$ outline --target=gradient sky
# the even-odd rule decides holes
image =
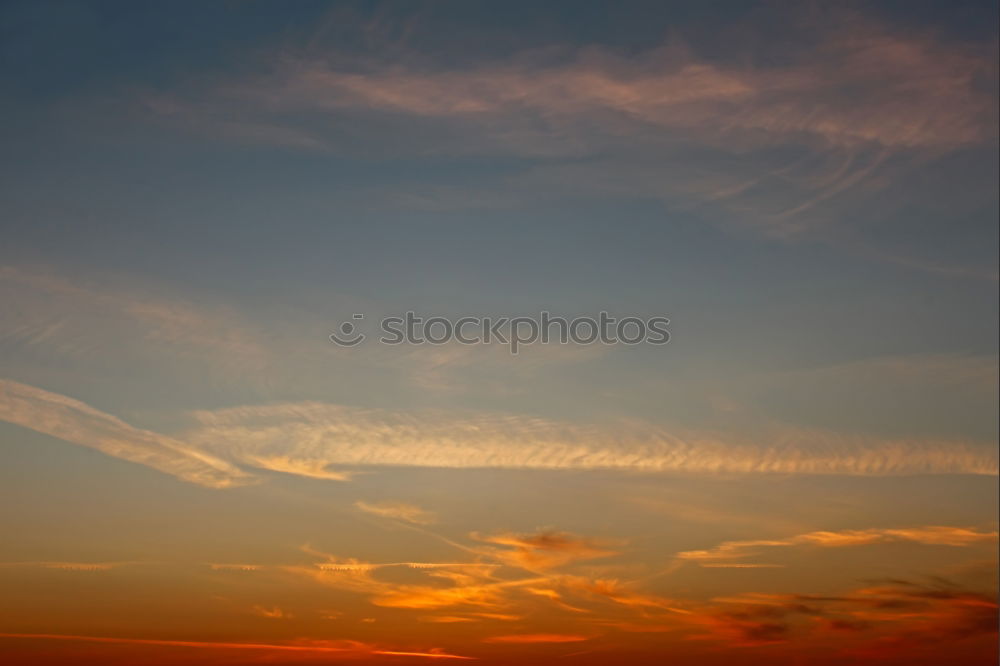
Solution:
[[[0,220],[0,534],[0,661],[21,664],[401,664],[474,660],[483,664],[996,664],[998,485],[998,7],[996,2],[232,2],[0,2]],[[514,357],[504,345],[332,345],[327,336],[358,312],[367,324],[411,310],[426,316],[669,316],[669,345],[530,345]]]

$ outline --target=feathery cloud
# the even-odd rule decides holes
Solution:
[[[399,520],[419,525],[426,525],[434,522],[434,516],[425,510],[411,504],[386,501],[375,503],[364,502],[359,500],[353,505],[361,511],[382,517]]]
[[[71,398],[9,380],[0,380],[0,419],[73,443],[93,448],[109,455],[147,466],[189,482],[215,488],[225,488],[252,482],[254,477],[228,462],[181,441],[150,431],[136,428],[119,419]]]
[[[504,533],[488,536],[473,534],[473,538],[483,542],[503,546],[503,548],[491,548],[484,552],[498,561],[530,571],[540,571],[555,568],[575,561],[605,557],[616,554],[596,543],[567,533],[552,531],[544,531],[534,534],[516,534]]]
[[[588,640],[592,637],[573,634],[553,634],[519,634],[492,636],[483,639],[483,642],[490,643],[526,644],[547,643],[564,643],[579,642]]]
[[[240,465],[322,479],[343,480],[350,476],[336,467],[397,466],[463,468],[615,470],[654,473],[737,474],[772,473],[878,475],[929,473],[997,474],[997,450],[954,441],[884,440],[789,428],[775,429],[768,444],[743,441],[730,434],[692,432],[678,435],[638,423],[607,429],[510,415],[454,415],[438,412],[408,412],[357,408],[313,402],[241,407],[192,413],[198,426],[174,437],[138,428],[71,398],[9,380],[0,380],[0,419],[156,469],[194,483],[221,488],[253,482],[257,478]]]
[[[453,63],[395,50],[396,58],[367,58],[334,50],[284,48],[255,74],[234,79],[221,75],[183,88],[149,92],[138,101],[151,117],[177,127],[228,140],[337,152],[358,150],[396,158],[400,153],[520,157],[528,164],[521,172],[482,187],[421,184],[381,196],[379,200],[432,209],[506,206],[512,201],[557,195],[626,196],[656,199],[684,209],[710,207],[712,219],[786,239],[829,227],[852,227],[855,216],[838,208],[844,201],[870,213],[872,196],[946,154],[996,142],[997,130],[992,47],[898,29],[846,8],[831,9],[782,13],[809,47],[786,45],[779,58],[766,47],[724,56],[699,52],[676,33],[660,45],[639,53],[622,53],[596,45],[507,54],[501,59]],[[859,242],[858,254],[922,270],[996,280],[995,267],[954,266]],[[352,137],[328,129],[350,123]]]
[[[266,469],[271,458],[280,455],[284,472],[292,461],[309,469],[382,465],[457,468],[560,469],[597,469],[648,472],[703,473],[776,473],[876,475],[927,473],[995,474],[998,468],[995,449],[954,441],[882,439],[776,426],[762,443],[733,434],[690,431],[671,432],[637,423],[603,428],[509,415],[411,412],[357,408],[313,402],[305,402],[193,412],[198,426],[181,435],[186,441],[229,460]]]
[[[826,531],[810,532],[783,539],[734,541],[725,542],[711,549],[679,552],[676,557],[681,560],[708,561],[738,559],[756,554],[763,548],[800,546],[839,547],[858,546],[884,542],[905,541],[928,545],[965,546],[980,542],[997,540],[998,532],[982,532],[972,528],[944,526],[926,526],[909,528]]]
[[[459,659],[464,660],[473,658],[436,650],[424,652],[387,650],[358,641],[345,640],[341,641],[330,641],[314,640],[295,643],[259,643],[171,640],[56,634],[20,633],[0,633],[0,638],[24,639],[49,641],[54,640],[99,643],[139,645],[157,647],[177,647],[222,650],[246,650],[262,652],[289,653],[307,653],[322,654],[327,658],[342,657],[346,659],[356,659],[372,655],[379,655],[439,659]]]
[[[85,358],[101,350],[133,350],[139,340],[144,357],[152,351],[170,353],[175,358],[192,356],[240,375],[263,369],[268,361],[264,347],[232,311],[223,307],[208,308],[144,291],[122,288],[120,279],[113,285],[75,279],[36,266],[0,266],[0,292],[18,315],[5,320],[0,330],[0,341],[25,347],[44,347],[46,352]]]

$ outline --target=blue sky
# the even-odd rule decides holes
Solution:
[[[319,512],[367,553],[404,562],[406,549],[427,547],[407,524],[507,566],[542,561],[546,577],[563,552],[640,551],[615,574],[653,594],[699,598],[805,588],[822,576],[763,567],[746,582],[697,577],[691,564],[717,544],[768,539],[787,550],[829,542],[824,529],[854,543],[892,543],[914,557],[910,571],[934,576],[989,561],[970,589],[995,582],[995,557],[960,558],[953,546],[995,541],[997,449],[997,6],[995,2],[701,3],[4,2],[0,4],[2,292],[0,462],[12,504],[29,508],[2,518],[21,538],[6,562],[160,560],[111,531],[202,502],[205,517],[169,534],[174,559],[220,563],[300,553]],[[411,310],[427,316],[611,315],[671,318],[667,346],[532,345],[514,357],[500,344],[337,348],[327,336],[356,312],[371,322]],[[107,526],[76,545],[55,508],[104,483],[108,494],[85,501],[88,522]],[[886,574],[895,556],[883,553],[853,562],[832,584],[848,590],[871,566]],[[220,552],[205,536],[233,515],[233,551]],[[368,579],[344,588],[382,600],[398,593]],[[525,637],[558,633],[545,613],[519,628]],[[88,631],[56,602],[38,615],[59,614],[67,635]],[[383,543],[371,520],[404,525]],[[40,492],[40,479],[63,488],[57,497]],[[273,636],[313,635],[309,624]],[[598,635],[567,623],[565,635]],[[311,506],[287,526],[282,514]]]

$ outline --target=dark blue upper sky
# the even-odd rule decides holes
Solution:
[[[917,360],[996,356],[997,271],[996,3],[887,2],[798,8],[740,2],[390,3],[248,2],[189,3],[5,2],[0,10],[4,113],[0,195],[4,211],[2,260],[22,273],[97,285],[117,284],[236,312],[278,345],[313,344],[350,311],[527,314],[543,309],[570,314],[607,311],[672,317],[676,342],[667,354],[640,349],[544,370],[544,395],[448,394],[431,402],[587,412],[595,407],[650,417],[710,418],[718,395],[762,396],[766,388],[729,385],[729,375],[763,374],[901,356]],[[357,367],[350,383],[331,380],[341,369],[304,362],[315,375],[293,384],[295,396],[384,401],[424,400]],[[929,389],[879,421],[840,394],[818,421],[845,419],[888,430],[899,426],[897,411],[942,399]],[[649,397],[672,377],[689,382],[670,399]],[[957,407],[948,407],[933,427],[952,431]],[[462,361],[455,372],[492,373],[495,367]],[[996,427],[989,418],[958,429],[981,434]],[[783,419],[795,420],[780,400],[766,398]],[[163,395],[184,394],[179,381]]]

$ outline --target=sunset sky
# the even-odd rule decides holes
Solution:
[[[553,2],[75,1],[0,1],[0,303],[0,663],[21,666],[392,664],[675,665],[997,664],[998,411],[998,7],[997,2]],[[410,312],[447,318],[564,316],[669,317],[669,344],[528,344],[515,356],[505,344],[380,344],[372,334],[381,318]],[[370,336],[355,347],[336,346],[328,337],[349,320]]]

